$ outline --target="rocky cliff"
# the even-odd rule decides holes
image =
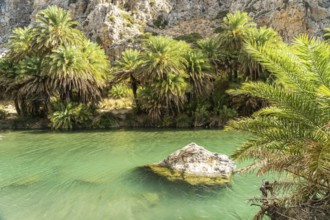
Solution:
[[[81,24],[81,28],[90,39],[99,43],[105,48],[109,55],[114,56],[120,52],[120,48],[130,42],[132,42],[132,38],[141,34],[145,30],[177,36],[192,33],[198,33],[203,36],[207,36],[213,34],[215,29],[219,24],[227,12],[232,12],[236,10],[247,11],[255,20],[258,24],[270,26],[277,30],[283,36],[285,40],[290,41],[296,34],[305,33],[320,36],[323,28],[330,27],[330,0],[0,0],[0,44],[5,41],[13,28],[20,26],[25,26],[35,19],[37,11],[51,5],[57,5],[70,10],[72,14]]]

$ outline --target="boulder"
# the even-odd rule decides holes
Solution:
[[[194,143],[192,143],[176,151],[163,160],[158,163],[154,164],[150,164],[146,166],[150,170],[158,175],[165,177],[170,181],[182,181],[192,185],[221,185],[230,182],[231,178],[231,174],[235,171],[236,167],[235,163],[227,155],[211,152],[200,146]]]

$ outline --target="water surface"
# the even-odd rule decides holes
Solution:
[[[172,152],[192,142],[196,143],[210,150],[230,155],[245,139],[246,135],[240,133],[215,130],[169,131],[151,130],[147,131],[118,131],[96,132],[57,133],[41,132],[0,132],[0,220],[60,220],[64,219],[95,220],[169,220],[182,219],[186,220],[241,219],[250,219],[259,209],[248,205],[247,199],[260,195],[258,190],[262,178],[258,178],[251,174],[235,175],[232,186],[220,188],[190,187],[179,184],[171,184],[163,179],[139,171],[134,168],[146,164],[160,161]]]

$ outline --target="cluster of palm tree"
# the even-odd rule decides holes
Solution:
[[[160,36],[154,37],[152,36],[143,43],[141,50],[126,49],[118,60],[114,63],[112,84],[127,82],[133,92],[135,106],[138,111],[146,111],[153,121],[158,121],[165,115],[176,115],[183,111],[186,103],[193,100],[197,101],[197,98],[206,94],[208,85],[212,76],[204,71],[209,68],[209,62],[202,52],[192,48],[186,43],[182,41],[177,41],[165,36]]]
[[[277,197],[273,194],[267,198],[263,198],[263,206],[256,219],[260,219],[262,215],[267,214],[273,219],[327,219],[330,214],[330,129],[330,45],[323,41],[305,35],[297,36],[291,46],[283,44],[274,46],[271,40],[261,47],[253,42],[247,42],[244,46],[246,52],[250,57],[273,75],[275,79],[272,83],[258,82],[251,82],[245,83],[239,89],[231,91],[234,96],[243,94],[257,97],[267,100],[271,105],[254,113],[252,117],[230,121],[229,127],[249,132],[255,135],[236,151],[234,158],[254,160],[249,168],[257,170],[258,174],[269,172],[280,172],[285,180],[276,182],[271,186],[278,192]],[[285,191],[284,197],[279,196]]]
[[[193,44],[189,44],[183,41],[178,41],[168,37],[160,36],[152,36],[143,42],[140,49],[127,49],[113,65],[113,74],[112,84],[126,84],[131,88],[134,95],[134,101],[137,111],[146,111],[154,121],[159,121],[167,115],[175,118],[183,112],[192,118],[203,111],[209,115],[213,115],[217,117],[225,115],[222,109],[232,109],[231,117],[236,115],[235,110],[247,115],[259,108],[263,102],[258,99],[242,95],[240,99],[229,99],[225,93],[231,83],[239,84],[241,81],[266,79],[268,71],[250,57],[243,46],[247,42],[262,48],[266,43],[274,45],[283,44],[282,40],[276,32],[269,28],[257,28],[256,25],[246,13],[236,12],[225,17],[221,26],[222,32],[210,38],[202,39]],[[240,107],[237,103],[243,103]],[[246,111],[240,109],[251,109]],[[208,124],[213,123],[208,120]]]
[[[68,12],[56,6],[51,6],[44,10],[39,11],[36,17],[36,22],[30,27],[20,28],[16,28],[10,37],[7,46],[9,51],[0,61],[0,88],[5,95],[15,101],[15,106],[19,115],[50,115],[54,110],[54,102],[58,102],[66,105],[69,103],[82,103],[85,105],[92,103],[96,103],[101,97],[101,89],[105,85],[107,74],[109,70],[109,62],[103,50],[96,44],[91,42],[77,29],[78,23],[72,20]]]

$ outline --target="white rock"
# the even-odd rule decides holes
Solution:
[[[165,159],[161,161],[157,164],[152,164],[147,166],[153,171],[158,174],[167,177],[170,181],[180,180],[185,181],[189,183],[194,185],[199,184],[216,185],[226,183],[230,181],[231,174],[235,171],[236,167],[235,163],[227,156],[222,154],[211,152],[200,146],[194,143],[192,143],[174,152]]]

